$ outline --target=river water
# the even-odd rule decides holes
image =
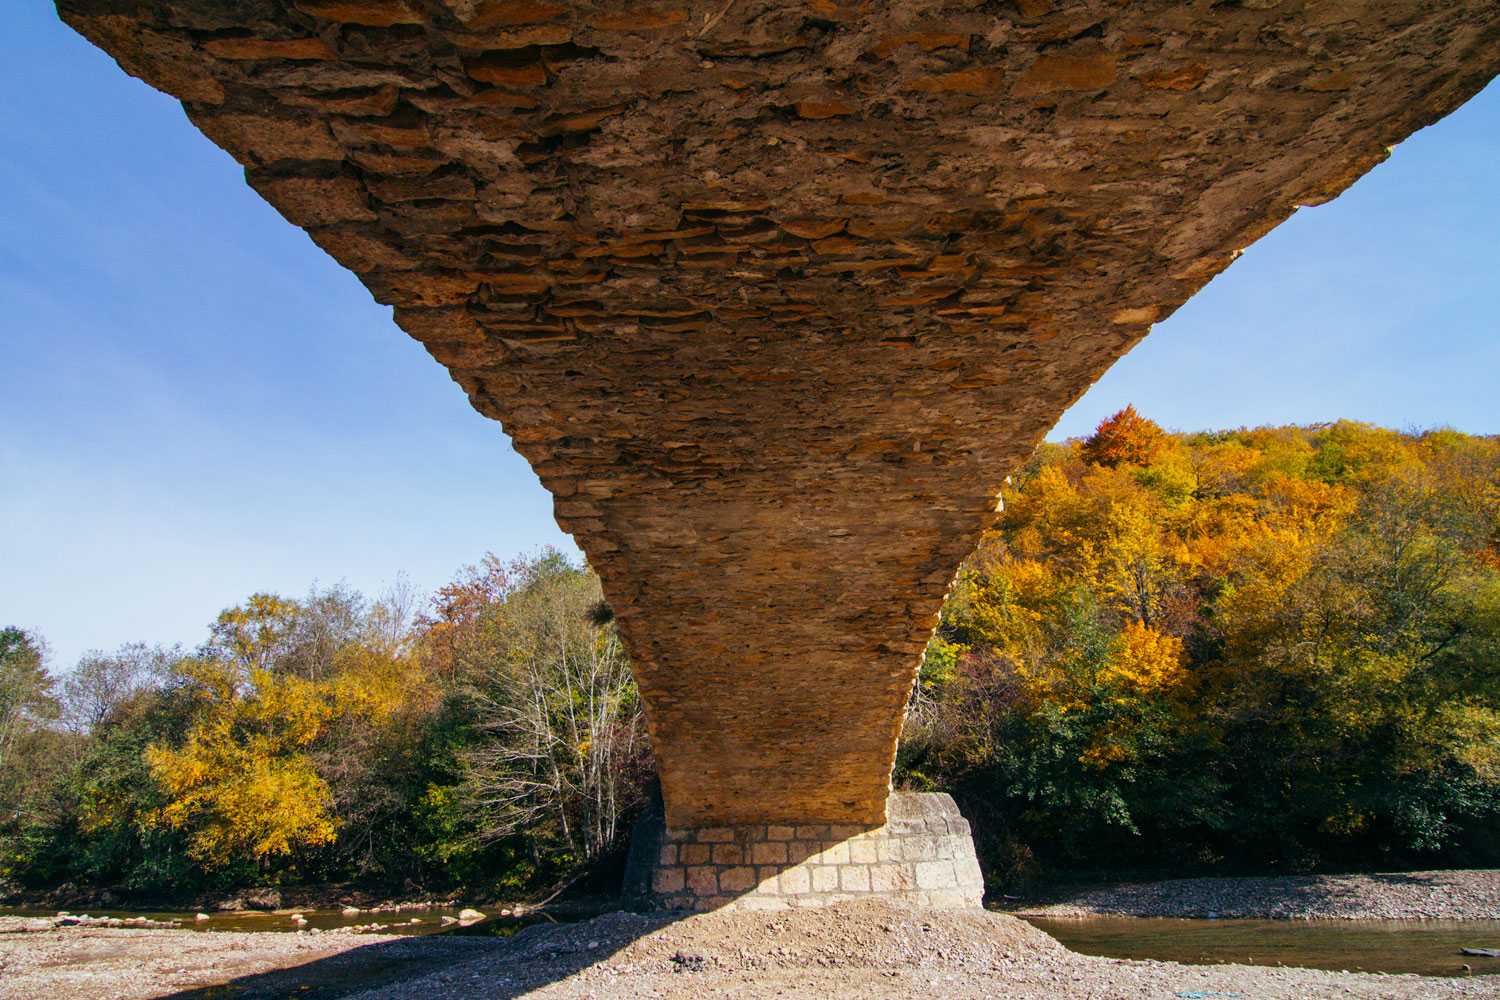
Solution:
[[[506,936],[526,926],[541,922],[567,922],[568,918],[555,919],[543,914],[533,914],[521,917],[488,916],[485,921],[465,927],[455,923],[461,910],[435,907],[381,912],[366,911],[347,916],[340,910],[303,909],[299,910],[214,912],[205,920],[198,920],[195,913],[176,911],[124,910],[101,908],[72,908],[68,913],[97,917],[142,918],[170,924],[179,929],[202,932],[228,931],[243,932],[267,932],[326,931],[352,927],[367,928],[382,934],[422,935],[436,932]],[[54,917],[61,911],[30,908],[0,908],[0,916],[33,917]],[[303,921],[294,920],[293,913],[302,915]]]
[[[1028,918],[1028,922],[1051,935],[1072,950],[1086,954],[1120,958],[1165,960],[1193,964],[1228,963],[1299,966],[1333,970],[1440,975],[1466,975],[1465,964],[1475,974],[1500,973],[1500,958],[1461,956],[1462,947],[1500,948],[1500,920],[1445,921],[1180,919],[1123,917],[1094,917],[1077,919]]]

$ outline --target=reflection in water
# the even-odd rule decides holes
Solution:
[[[1462,947],[1500,947],[1500,920],[1446,921],[1177,919],[1122,917],[1097,917],[1078,919],[1025,918],[1075,952],[1116,958],[1153,959],[1195,964],[1231,963],[1298,966],[1332,970],[1464,976],[1467,964],[1474,974],[1500,973],[1500,960],[1460,955]]]

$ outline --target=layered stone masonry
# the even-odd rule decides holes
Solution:
[[[599,574],[646,702],[668,818],[677,829],[796,822],[880,825],[904,708],[953,572],[996,516],[996,492],[1070,404],[1143,335],[1295,207],[1328,201],[1405,137],[1475,94],[1500,68],[1500,4],[1492,0],[1132,0],[889,1],[663,0],[57,0],[63,19],[145,81],[180,98],[192,122],[245,167],[248,184],[360,279],[507,433],[555,499],[555,515]]]
[[[830,824],[775,824],[657,830],[637,835],[650,838],[649,891],[641,902],[653,909],[704,910],[732,907],[763,909],[820,906],[877,895],[923,906],[970,907],[982,904],[983,882],[967,822],[946,794],[896,793],[889,802],[890,821],[879,827]],[[636,864],[644,860],[637,850]]]

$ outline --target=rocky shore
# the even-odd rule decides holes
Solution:
[[[1063,891],[1044,903],[1019,904],[1003,908],[1017,915],[1055,918],[1105,916],[1290,919],[1455,919],[1500,919],[1500,870],[1452,870],[1420,872],[1237,878],[1198,878],[1109,885]]]
[[[919,910],[873,901],[791,912],[719,912],[678,918],[615,913],[572,925],[535,925],[509,939],[441,936],[405,938],[291,934],[196,934],[180,931],[63,927],[45,933],[0,935],[0,1000],[133,1000],[170,995],[176,1000],[304,996],[358,1000],[495,1000],[518,997],[599,998],[654,997],[683,1000],[726,995],[746,1000],[814,996],[827,1000],[923,997],[1029,1000],[1068,998],[1241,997],[1268,1000],[1332,996],[1395,1000],[1500,997],[1500,977],[1433,978],[1226,965],[1200,966],[1079,956],[1013,916],[986,912]]]
[[[364,912],[383,913],[459,907],[476,903],[500,905],[522,905],[490,899],[481,895],[471,899],[423,894],[396,896],[361,887],[333,884],[283,887],[263,886],[242,888],[233,892],[182,896],[143,895],[115,889],[79,886],[66,884],[44,891],[26,891],[0,882],[0,906],[46,910],[122,909],[196,912],[275,911],[285,909],[337,910],[354,906]]]

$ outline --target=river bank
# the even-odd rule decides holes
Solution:
[[[521,903],[503,902],[482,893],[460,893],[438,894],[414,892],[397,893],[377,888],[339,884],[295,886],[257,886],[181,895],[167,895],[132,892],[118,888],[99,888],[67,884],[47,890],[12,890],[0,892],[0,906],[17,909],[55,910],[120,909],[165,911],[170,910],[220,912],[358,908],[372,913],[438,908],[449,908],[480,904],[493,908],[525,906]]]
[[[1500,870],[1448,870],[1419,872],[1231,878],[1198,878],[1061,888],[1043,902],[1012,902],[999,908],[1015,915],[1049,918],[1111,916],[1207,918],[1417,920],[1500,920]]]
[[[1500,976],[1443,978],[1330,972],[1302,969],[1119,960],[1078,955],[1015,917],[982,911],[931,911],[863,901],[825,909],[774,913],[724,912],[683,917],[614,913],[570,925],[535,925],[508,939],[442,936],[399,938],[342,934],[194,934],[186,931],[65,928],[34,934],[0,935],[0,1000],[144,1000],[149,997],[197,1000],[233,995],[239,1000],[294,995],[311,1000],[480,1000],[528,996],[552,998],[618,998],[648,996],[685,1000],[721,995],[754,1000],[782,996],[821,996],[831,1000],[923,996],[1026,1000],[1120,997],[1240,996],[1268,1000],[1329,996],[1393,1000],[1500,997]]]

